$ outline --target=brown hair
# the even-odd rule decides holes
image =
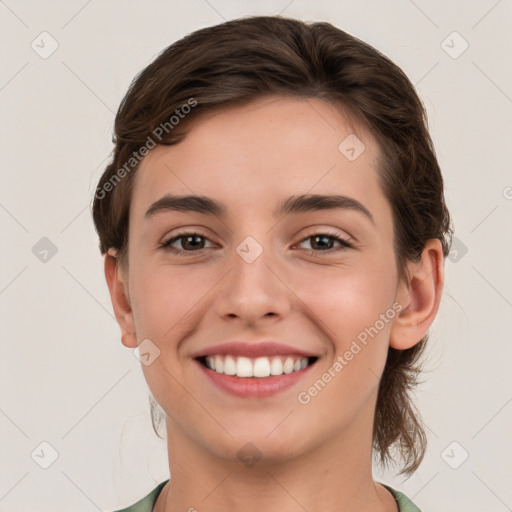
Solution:
[[[441,241],[445,258],[449,254],[452,232],[449,213],[443,197],[443,181],[428,128],[426,112],[413,86],[399,67],[373,47],[328,23],[308,23],[278,16],[257,16],[233,20],[193,32],[167,48],[135,78],[121,103],[115,119],[113,158],[99,181],[93,204],[93,216],[103,255],[110,247],[117,251],[118,264],[127,265],[129,210],[134,175],[146,147],[175,144],[184,138],[187,122],[202,112],[246,102],[267,95],[323,99],[334,104],[371,131],[381,150],[379,166],[381,186],[392,207],[394,222],[394,247],[400,278],[406,278],[406,260],[417,261],[427,240],[435,238]],[[428,338],[427,334],[418,344],[406,350],[389,349],[385,368],[380,382],[373,429],[373,448],[380,456],[381,465],[393,462],[392,449],[396,448],[404,464],[399,474],[412,474],[424,458],[426,447],[425,430],[410,397],[421,368],[420,360]],[[154,409],[151,401],[152,419],[156,434]]]

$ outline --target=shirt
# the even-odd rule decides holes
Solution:
[[[121,510],[115,511],[116,512],[151,512],[155,504],[160,493],[165,485],[170,480],[166,480],[160,484],[146,496],[134,504]],[[380,484],[389,490],[394,497],[400,512],[421,512],[407,496],[400,492],[384,484]]]

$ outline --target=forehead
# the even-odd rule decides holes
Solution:
[[[344,194],[361,197],[382,195],[377,182],[377,164],[379,149],[376,142],[369,132],[348,117],[341,108],[323,100],[271,97],[262,98],[242,106],[232,106],[200,114],[189,123],[186,135],[182,142],[173,146],[158,146],[145,157],[136,173],[132,198],[132,211],[139,216],[155,201],[167,192],[186,195],[215,195],[218,199],[242,208],[254,208],[259,204],[263,207],[264,202],[294,194],[343,192]]]

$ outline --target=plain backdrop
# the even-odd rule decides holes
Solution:
[[[369,43],[395,61],[414,83],[428,111],[429,124],[446,185],[446,198],[455,223],[454,249],[446,263],[446,286],[441,308],[432,330],[428,364],[415,399],[428,427],[429,447],[424,463],[408,480],[375,469],[375,477],[405,492],[424,511],[504,511],[512,509],[512,437],[511,317],[512,307],[512,172],[512,70],[510,65],[512,8],[511,0],[447,1],[400,0],[377,2],[278,0],[273,1],[193,0],[186,2],[108,0],[24,1],[0,0],[0,84],[1,154],[0,211],[1,239],[0,285],[1,345],[0,370],[0,512],[113,510],[134,503],[168,477],[166,443],[156,438],[151,426],[147,387],[137,358],[121,344],[119,328],[114,318],[90,211],[95,186],[110,156],[114,114],[133,77],[169,44],[197,29],[251,14],[280,14],[309,21],[326,20]]]

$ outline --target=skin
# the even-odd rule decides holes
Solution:
[[[377,160],[380,148],[370,134],[348,122],[339,109],[323,100],[270,97],[195,118],[184,141],[171,147],[158,146],[143,161],[136,175],[130,210],[128,268],[117,267],[113,251],[105,256],[105,273],[124,346],[134,349],[146,338],[159,348],[160,356],[142,370],[153,395],[165,411],[171,479],[160,495],[155,508],[156,512],[196,509],[202,511],[348,511],[389,512],[398,510],[391,494],[372,478],[371,466],[372,427],[379,383],[389,346],[403,350],[417,344],[428,330],[438,310],[444,278],[442,248],[438,240],[429,240],[418,263],[408,262],[408,281],[398,279],[393,248],[393,220],[390,206],[378,182]],[[247,399],[231,396],[208,383],[190,355],[219,342],[242,339],[250,341],[273,339],[320,355],[311,374],[291,388],[265,399]],[[362,203],[372,214],[374,223],[358,211],[336,209],[286,215],[276,220],[271,213],[278,202],[291,196],[305,194],[344,194]],[[306,390],[342,356],[365,327],[371,326],[396,302],[402,309],[306,406],[298,402],[297,393]],[[193,212],[164,212],[145,222],[145,210],[165,193],[204,195],[223,202],[230,208],[225,218]],[[174,255],[158,246],[183,230],[201,235],[199,252],[179,239],[172,245],[193,255]],[[354,247],[328,253],[310,237],[327,231],[352,242]],[[349,161],[338,149],[339,143],[354,132],[367,148],[355,161]],[[248,235],[263,247],[263,254],[248,264],[235,250]],[[236,455],[248,441],[255,445],[263,458],[249,468]],[[334,239],[328,239],[334,249],[341,245]]]

